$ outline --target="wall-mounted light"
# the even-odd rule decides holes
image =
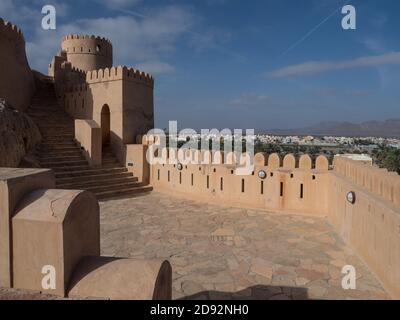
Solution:
[[[355,204],[356,200],[356,196],[354,192],[352,191],[348,193],[347,194],[346,198],[349,203],[354,204]]]
[[[264,170],[260,170],[258,173],[258,177],[261,179],[265,179],[267,176],[266,172]]]
[[[177,166],[177,168],[179,171],[183,170],[183,165],[180,163],[178,163]]]

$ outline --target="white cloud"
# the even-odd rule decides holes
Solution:
[[[0,0],[0,17],[4,20],[9,21],[14,24],[21,23],[25,21],[30,20],[34,17],[36,12],[28,6],[19,4],[12,0]],[[36,15],[39,16],[40,12]]]
[[[174,66],[168,63],[177,51],[178,44],[184,42],[198,52],[213,50],[241,61],[245,60],[242,56],[222,46],[230,39],[230,34],[208,26],[204,28],[204,21],[193,12],[193,7],[186,5],[168,5],[152,7],[141,7],[144,12],[136,12],[136,8],[143,0],[90,0],[95,4],[105,6],[114,11],[114,15],[109,17],[89,18],[74,20],[68,19],[66,23],[62,23],[64,19],[57,22],[57,30],[41,30],[40,23],[42,18],[41,7],[48,0],[0,0],[0,16],[4,13],[13,13],[5,16],[20,27],[24,31],[30,30],[27,34],[27,52],[29,61],[32,68],[46,73],[48,63],[59,50],[61,38],[68,34],[85,34],[102,36],[111,40],[114,48],[114,65],[138,66],[143,71],[155,74],[175,72]],[[59,0],[55,0],[57,14],[67,15],[70,8]],[[203,25],[201,33],[194,31],[199,25]],[[116,12],[121,14],[115,16]]]
[[[91,34],[106,37],[112,41],[114,49],[114,65],[151,65],[157,71],[171,72],[174,68],[161,61],[167,56],[175,52],[176,48],[177,42],[184,33],[191,28],[193,24],[193,20],[191,12],[184,8],[176,6],[169,6],[156,9],[151,12],[151,18],[147,19],[138,18],[131,16],[120,16],[107,18],[87,19],[82,19],[63,25],[59,25],[56,31],[45,31],[39,28],[37,29],[33,38],[27,45],[28,54],[32,67],[43,70],[45,69],[52,56],[59,50],[60,42],[63,36],[67,34]],[[148,70],[142,70],[148,72]]]
[[[250,93],[243,93],[243,94],[236,98],[232,100],[231,100],[229,104],[233,106],[245,107],[249,107],[253,106],[254,107],[265,106],[269,103],[271,102],[270,98],[269,96],[264,94]]]
[[[153,75],[168,74],[173,73],[175,72],[175,68],[171,65],[170,64],[157,61],[147,61],[136,65],[135,68],[139,70],[144,71]]]
[[[316,74],[332,71],[362,67],[376,66],[390,64],[400,64],[400,52],[391,52],[380,55],[360,57],[355,59],[350,60],[334,61],[327,61],[323,62],[319,61],[311,61],[296,65],[292,65],[270,72],[268,75],[275,78],[282,78],[286,77],[307,75]]]
[[[95,1],[108,7],[112,9],[115,9],[128,8],[132,7],[143,2],[142,0],[95,0]]]
[[[27,23],[31,24],[35,23],[39,25],[43,16],[41,10],[44,5],[48,4],[49,0],[23,0],[25,1],[17,0],[0,0],[0,16],[5,20],[9,21],[14,24],[19,24],[19,25]],[[69,10],[68,4],[59,0],[56,1],[52,0],[51,5],[55,6],[58,16],[63,17],[67,15]]]

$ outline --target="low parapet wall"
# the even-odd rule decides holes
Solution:
[[[395,173],[390,173],[386,170],[373,167],[353,160],[340,157],[336,157],[334,163],[334,169],[331,173],[329,192],[329,209],[328,218],[343,238],[358,254],[376,274],[384,286],[395,298],[400,299],[400,176]],[[355,203],[347,202],[347,195],[352,191]]]
[[[328,161],[325,157],[318,157],[315,162],[307,155],[297,158],[289,154],[283,159],[276,154],[268,156],[257,154],[254,159],[254,169],[251,175],[241,176],[235,174],[235,162],[242,163],[246,157],[229,154],[184,150],[162,149],[160,155],[161,163],[151,166],[151,182],[156,190],[178,194],[196,200],[231,206],[259,208],[270,211],[300,214],[311,214],[317,216],[326,216],[341,236],[365,262],[381,281],[383,285],[393,297],[400,299],[400,176],[392,172],[346,158],[335,157],[333,170],[329,170]],[[354,195],[353,204],[348,197],[349,192]]]
[[[166,163],[155,164],[151,166],[151,183],[156,190],[179,193],[193,199],[229,205],[265,209],[271,211],[281,211],[323,216],[328,213],[327,202],[329,181],[328,176],[328,160],[324,157],[319,157],[314,164],[310,156],[304,156],[297,160],[292,154],[287,156],[282,160],[277,154],[273,154],[268,157],[262,153],[255,156],[254,167],[249,175],[236,175],[235,155],[229,153],[225,158],[222,152],[214,153],[185,150],[180,150],[182,157],[178,157],[176,150],[170,149],[161,151]],[[197,164],[193,164],[196,158],[203,161]],[[242,155],[242,160],[246,158]]]
[[[388,170],[368,165],[358,161],[354,161],[348,158],[336,156],[334,160],[334,171],[339,174],[345,177],[350,181],[377,196],[381,197],[386,201],[390,202],[396,206],[400,206],[400,176],[395,172],[388,172]]]

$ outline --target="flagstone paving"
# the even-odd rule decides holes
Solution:
[[[150,194],[129,199],[110,200],[101,203],[101,243],[103,255],[144,259],[169,259],[173,268],[173,299],[385,299],[390,298],[375,277],[355,254],[344,243],[325,219],[284,214],[269,213],[264,211],[221,207],[173,197],[155,192]],[[340,270],[346,265],[355,266],[357,277],[357,290],[343,290],[341,284],[343,275]]]

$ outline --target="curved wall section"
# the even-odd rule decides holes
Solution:
[[[31,99],[35,89],[34,79],[26,57],[25,42],[23,35],[20,29],[13,25],[7,22],[4,22],[0,17],[0,97],[6,100],[9,104],[22,111],[26,109],[30,105]]]
[[[111,68],[113,64],[113,51],[111,42],[104,38],[92,36],[69,35],[64,38],[61,47],[62,51],[66,53],[67,57],[67,61],[69,61],[73,67],[80,69],[84,71],[89,71],[107,68]]]

